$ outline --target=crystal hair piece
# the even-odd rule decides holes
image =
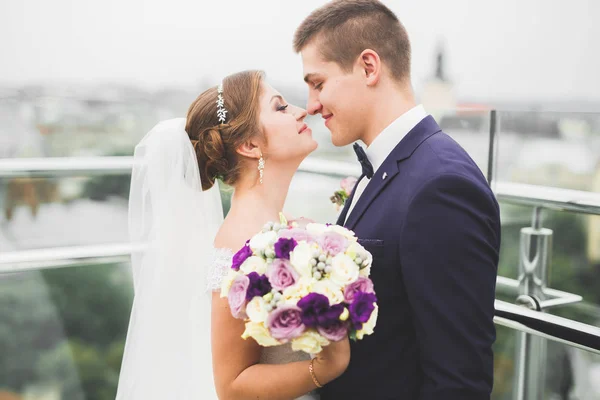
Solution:
[[[221,82],[218,87],[218,97],[216,102],[217,104],[217,114],[219,122],[223,124],[226,121],[226,117],[227,111],[224,106],[223,91],[223,85]]]

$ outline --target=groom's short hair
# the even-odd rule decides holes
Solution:
[[[301,52],[303,48],[314,41],[318,44],[319,52],[326,61],[336,62],[346,72],[350,72],[357,57],[367,48],[376,51],[393,76],[398,81],[410,80],[411,47],[407,32],[397,17],[387,6],[376,0],[335,0],[313,11],[301,24],[295,32],[293,45],[296,53]]]

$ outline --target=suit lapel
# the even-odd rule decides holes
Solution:
[[[395,177],[399,171],[399,163],[411,156],[419,145],[432,135],[441,131],[440,127],[431,116],[427,116],[408,133],[392,151],[375,173],[363,192],[349,216],[347,221],[344,226],[352,231],[365,211],[372,202],[379,194]],[[344,207],[345,211],[343,214],[347,213],[347,207]]]
[[[396,161],[388,162],[387,158],[386,160],[381,166],[368,183],[349,216],[345,226],[348,229],[353,230],[356,224],[362,215],[364,211],[368,206],[387,185],[398,173],[398,165]]]
[[[352,204],[353,198],[359,183],[364,177],[364,175],[361,175],[358,179],[353,189],[352,189],[350,197],[348,198],[344,204],[344,206],[337,220],[336,225],[338,225],[343,226],[350,206]]]

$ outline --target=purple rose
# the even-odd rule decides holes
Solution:
[[[288,259],[288,261],[290,257],[290,253],[297,245],[297,241],[293,238],[280,238],[274,245],[275,254],[277,258],[284,259]]]
[[[228,299],[229,305],[232,315],[236,318],[242,319],[246,317],[245,310],[247,292],[250,281],[247,276],[242,275],[235,278],[232,284],[228,294]]]
[[[256,272],[252,272],[247,275],[249,282],[246,294],[246,300],[250,301],[257,296],[262,296],[270,292],[272,288],[267,277],[264,275],[260,275]]]
[[[279,236],[282,238],[294,239],[296,242],[305,241],[311,243],[315,241],[314,237],[310,234],[304,229],[298,228],[290,228],[292,229],[287,229],[279,231]]]
[[[252,251],[249,246],[249,241],[247,241],[245,245],[233,256],[231,268],[237,271],[239,271],[240,267],[246,259],[250,257],[252,255]]]
[[[301,335],[305,330],[305,326],[302,322],[302,310],[296,306],[288,304],[284,304],[279,306],[269,314],[266,323],[273,338],[286,342]]]
[[[341,304],[337,304],[333,306],[329,306],[329,299],[324,295],[317,293],[310,293],[297,302],[297,306],[302,310],[302,322],[308,327],[325,327],[337,320],[343,311],[345,305]]]
[[[356,281],[348,285],[344,289],[344,299],[346,303],[350,304],[354,301],[355,295],[358,292],[370,293],[374,293],[374,289],[372,281],[370,279],[363,277],[359,277]]]
[[[375,308],[375,303],[377,300],[376,295],[372,293],[356,292],[354,295],[354,301],[350,304],[349,308],[350,318],[352,322],[355,329],[358,330],[362,329],[363,324],[368,321],[372,313]]]
[[[345,251],[348,244],[348,240],[342,235],[336,232],[326,232],[320,239],[320,244],[323,250],[333,256]]]
[[[332,322],[328,325],[324,327],[318,327],[317,329],[320,334],[327,339],[331,341],[339,341],[343,339],[348,333],[348,326],[347,322],[340,321],[338,316],[338,320]]]
[[[299,275],[290,263],[289,261],[282,259],[275,259],[269,266],[266,274],[272,287],[273,288],[281,291],[286,288],[295,284],[299,280]]]

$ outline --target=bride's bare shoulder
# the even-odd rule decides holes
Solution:
[[[215,248],[227,248],[235,251],[241,248],[247,240],[260,231],[262,225],[252,223],[241,219],[231,218],[226,218],[219,230],[215,238]]]

